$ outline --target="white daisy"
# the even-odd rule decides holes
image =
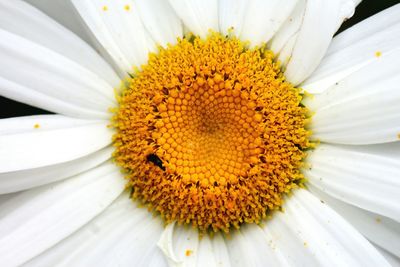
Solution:
[[[200,0],[182,1],[144,0],[140,1],[72,0],[72,6],[87,27],[101,56],[88,44],[40,11],[22,1],[0,0],[0,95],[56,113],[0,120],[0,239],[0,261],[2,266],[317,266],[387,266],[399,264],[400,250],[400,105],[400,90],[400,5],[394,6],[332,38],[342,22],[353,14],[357,0],[318,1],[288,1]],[[111,145],[114,132],[109,126],[112,115],[108,108],[118,106],[114,91],[135,67],[147,64],[149,52],[158,53],[157,45],[175,44],[189,31],[206,41],[210,30],[249,41],[250,50],[264,43],[278,56],[287,81],[315,95],[304,100],[304,104],[314,113],[311,126],[314,139],[322,142],[309,153],[303,173],[308,180],[303,188],[294,189],[283,205],[283,212],[272,212],[271,218],[260,223],[244,223],[228,235],[218,232],[212,236],[172,222],[165,226],[160,216],[154,216],[145,208],[134,204],[125,190],[126,181],[117,166],[110,160],[114,149]],[[161,204],[139,196],[154,206]],[[160,212],[168,215],[170,208]]]

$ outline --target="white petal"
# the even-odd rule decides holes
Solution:
[[[185,226],[178,226],[173,223],[167,226],[160,238],[158,245],[161,250],[164,254],[168,262],[169,266],[230,266],[228,252],[223,238],[218,232],[212,239],[209,235],[205,235],[199,239],[199,232],[196,230]]]
[[[147,266],[152,262],[152,258],[158,250],[156,244],[163,230],[162,221],[159,217],[154,217],[144,208],[137,208],[135,203],[133,203],[128,194],[124,194],[103,213],[97,218],[56,246],[38,257],[26,265],[28,266],[51,266],[55,265],[60,266]]]
[[[375,15],[353,26],[335,37],[334,38],[325,56],[316,70],[308,80],[301,86],[311,93],[317,93],[323,91],[359,69],[378,60],[376,53],[386,54],[397,48],[400,48],[400,3]]]
[[[226,241],[222,235],[223,234],[215,234],[213,238],[212,239],[211,237],[214,254],[214,258],[220,267],[227,267],[231,266],[231,265],[228,248],[227,247]]]
[[[83,40],[90,45],[94,45],[88,33],[83,26],[80,18],[69,1],[61,0],[23,0],[41,11],[77,35]]]
[[[232,239],[227,240],[232,266],[238,266],[236,267],[245,266],[253,267],[260,266],[287,266],[288,264],[280,251],[275,248],[272,243],[272,239],[266,235],[260,226],[253,224],[249,225],[242,225],[240,230],[232,232]]]
[[[134,66],[139,67],[147,61],[149,51],[154,50],[155,45],[140,19],[139,15],[139,11],[135,9],[132,0],[122,1],[90,0],[72,0],[73,4],[88,27],[109,56],[111,57],[122,74],[131,73]]]
[[[12,33],[0,29],[0,60],[2,63],[0,66],[0,94],[6,97],[58,113],[77,117],[90,118],[109,118],[108,108],[115,105],[115,101],[113,89],[108,83],[95,74],[84,67],[62,55],[51,50]]]
[[[113,147],[107,147],[105,148],[80,158],[66,162],[48,166],[5,173],[0,173],[0,194],[3,194],[20,191],[39,186],[62,180],[92,168],[104,162],[110,158],[113,151]]]
[[[298,85],[303,81],[315,70],[326,51],[333,35],[339,27],[343,20],[352,16],[355,8],[355,3],[350,0],[324,1],[322,0],[311,0],[306,2],[306,6],[296,38],[293,48],[285,50],[285,54],[280,56],[289,59],[286,66],[285,73],[286,78],[293,84]],[[290,39],[291,35],[288,35],[288,42]]]
[[[158,246],[164,254],[168,262],[169,266],[195,266],[197,260],[199,243],[199,234],[197,230],[188,227],[178,226],[174,223],[170,223],[166,228],[162,234],[158,242]]]
[[[89,256],[104,250],[106,246],[111,250],[114,245],[119,242],[114,241],[124,235],[120,232],[126,231],[124,234],[129,234],[134,229],[126,230],[126,227],[131,224],[140,224],[149,215],[145,209],[138,209],[136,205],[130,199],[128,194],[124,193],[111,204],[104,212],[77,231],[56,245],[26,264],[28,266],[62,266],[70,264],[74,261],[81,260],[77,266],[83,265],[87,257],[79,258],[79,254],[86,252]],[[99,259],[103,259],[103,254]],[[114,239],[110,244],[111,239]]]
[[[164,255],[161,250],[158,247],[154,250],[154,254],[152,255],[150,260],[151,260],[148,265],[148,267],[168,267],[168,264],[164,256]]]
[[[273,246],[279,249],[284,255],[289,264],[293,266],[389,266],[385,260],[368,241],[361,236],[357,231],[341,217],[326,205],[321,203],[318,199],[305,190],[301,189],[294,192],[292,197],[288,198],[284,208],[284,212],[273,214],[273,218],[265,224],[264,231],[269,233],[273,238]]]
[[[400,193],[400,180],[398,179],[400,175],[400,160],[365,152],[357,151],[352,151],[351,148],[337,147],[329,145],[319,145],[308,157],[310,167],[305,170],[305,175],[311,184],[326,193],[333,196],[338,199],[361,208],[393,219],[400,222]]]
[[[187,28],[196,35],[199,35],[201,38],[205,38],[210,30],[218,32],[219,30],[218,7],[218,1],[212,0],[189,0],[185,1],[175,0],[169,0],[170,3]]]
[[[107,163],[97,168],[62,182],[42,187],[22,193],[1,206],[0,213],[0,253],[2,257],[2,263],[8,266],[20,265],[48,249],[77,230],[105,209],[123,191],[124,183],[118,168],[111,163]]]
[[[212,246],[212,242],[208,236],[204,236],[206,237],[200,239],[199,241],[199,245],[197,259],[196,266],[206,266],[215,267],[218,265],[214,256],[213,248]]]
[[[339,147],[349,149],[356,152],[366,153],[393,159],[398,160],[400,160],[400,142],[390,142],[392,143],[388,143],[369,145],[335,145],[335,147]]]
[[[297,0],[272,0],[268,1],[260,0],[250,0],[248,4],[244,21],[241,30],[240,38],[246,41],[250,41],[252,46],[259,45],[268,42],[276,33],[281,26],[290,15],[296,4]]]
[[[36,116],[6,119],[0,120],[0,129],[10,129],[0,133],[0,173],[4,173],[22,170],[37,168],[61,163],[65,163],[88,155],[105,147],[111,143],[112,130],[107,127],[108,122],[104,121],[83,120],[70,118],[59,115],[45,115],[43,116]]]
[[[312,110],[315,114],[312,121],[312,128],[314,137],[322,141],[326,142],[346,144],[372,144],[390,142],[399,140],[400,127],[400,90],[397,89],[400,82],[400,66],[398,63],[400,59],[400,48],[380,57],[372,63],[365,66],[328,89],[321,94],[305,102],[306,106]]]
[[[199,241],[198,250],[191,253],[197,253],[196,258],[197,256],[197,261],[195,266],[205,266],[216,267],[231,266],[228,252],[229,253],[223,237],[220,233],[216,233],[213,237],[206,235],[201,237]],[[185,262],[186,266],[191,266]]]
[[[249,6],[249,0],[220,0],[218,9],[219,15],[219,26],[221,33],[225,35],[229,35],[232,31],[236,36],[240,36],[243,28],[243,24],[245,20],[247,7]]]
[[[297,3],[291,13],[278,31],[273,38],[270,43],[270,49],[278,56],[278,60],[285,65],[287,64],[290,58],[290,55],[296,42],[298,34],[300,30],[303,20],[306,4],[306,0],[298,0]]]
[[[78,37],[43,13],[22,1],[14,1],[0,0],[0,28],[4,30],[22,37],[51,50],[73,61],[97,75],[97,79],[104,80],[112,86],[119,86],[119,79],[109,65],[88,45]],[[72,21],[71,16],[71,8],[66,1],[41,1],[33,0],[35,4],[49,10],[53,7],[60,7],[56,17],[60,19],[60,13],[63,13],[65,17],[64,21]]]
[[[7,202],[7,201],[16,196],[20,193],[18,192],[19,193],[14,193],[4,194],[0,195],[0,208],[1,206],[2,204],[3,206],[3,203]]]
[[[392,254],[381,248],[377,246],[375,246],[376,248],[381,254],[390,264],[393,267],[400,267],[400,258],[395,256]]]
[[[181,20],[177,16],[175,12],[170,5],[168,1],[162,0],[140,0],[134,2],[138,10],[141,19],[145,27],[152,37],[155,42],[160,45],[165,46],[169,43],[171,44],[175,44],[178,37],[182,37],[183,33],[183,29]]]
[[[295,225],[296,221],[293,217],[287,214],[287,210],[283,213],[276,213],[272,214],[272,218],[266,222],[263,228],[267,241],[265,241],[279,257],[281,267],[282,266],[321,266],[320,260],[316,257],[316,253],[308,248],[308,237],[304,236],[302,229],[298,229],[301,225]],[[292,219],[292,224],[285,222]],[[293,201],[291,198],[286,201]]]
[[[180,261],[175,253],[173,246],[173,235],[174,231],[175,223],[170,223],[172,224],[167,225],[165,230],[163,232],[157,244],[158,246],[165,256],[168,262],[169,266],[173,266],[174,264],[177,266],[181,266],[182,262]]]
[[[334,198],[333,198],[312,186],[310,186],[311,192],[317,196],[331,207],[342,216],[367,238],[371,241],[397,256],[400,257],[400,224],[388,218],[356,207],[345,203]]]

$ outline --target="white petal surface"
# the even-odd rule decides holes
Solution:
[[[273,246],[271,236],[264,232],[260,226],[251,224],[253,225],[243,225],[240,230],[232,232],[232,238],[227,240],[227,244],[229,249],[230,260],[233,267],[247,266],[251,267],[264,266],[288,266],[288,263],[280,250]]]
[[[186,1],[174,0],[169,0],[170,4],[174,9],[176,13],[181,19],[187,28],[196,35],[198,35],[202,38],[205,38],[210,30],[218,32],[219,30],[218,7],[218,1],[212,0],[190,0]]]
[[[163,230],[161,218],[154,217],[144,208],[138,208],[129,197],[128,192],[120,196],[106,211],[65,240],[28,263],[27,266],[138,266],[150,266],[156,262],[162,266],[166,265],[160,255],[156,244]]]
[[[139,0],[134,2],[138,10],[139,14],[144,26],[150,34],[152,38],[156,43],[165,47],[168,43],[175,44],[178,37],[182,37],[183,33],[183,28],[182,23],[170,5],[168,1],[162,0]]]
[[[218,8],[219,16],[219,28],[222,34],[227,35],[233,32],[236,36],[240,36],[246,16],[247,7],[249,6],[249,0],[220,0]]]
[[[83,120],[70,118],[59,115],[44,115],[42,116],[33,116],[0,120],[0,129],[8,129],[0,131],[0,173],[5,173],[43,167],[57,164],[64,163],[84,157],[105,147],[111,143],[112,130],[107,127],[108,121]]]
[[[279,61],[285,65],[287,64],[290,58],[290,54],[296,42],[297,37],[302,24],[305,10],[306,6],[306,0],[298,0],[294,8],[291,13],[283,24],[280,29],[273,38],[270,43],[270,49],[276,54]]]
[[[2,255],[2,264],[6,266],[14,266],[22,264],[48,249],[77,230],[105,209],[124,189],[124,180],[121,176],[119,169],[111,163],[107,163],[99,167],[70,179],[59,183],[46,186],[24,192],[2,205],[0,209],[0,255]]]
[[[375,246],[377,250],[381,253],[381,255],[385,257],[385,259],[389,262],[392,267],[400,267],[400,258],[397,257],[383,249],[378,246]]]
[[[394,221],[386,217],[361,209],[338,200],[326,194],[312,186],[310,186],[311,192],[317,196],[331,207],[342,216],[367,238],[371,241],[376,244],[397,256],[400,257],[400,223]]]
[[[227,242],[221,234],[218,234],[213,237],[212,242],[213,250],[214,254],[214,258],[218,266],[224,267],[228,267],[231,266],[231,265],[228,248],[227,247]]]
[[[198,231],[184,227],[177,226],[173,223],[168,225],[162,234],[158,242],[158,246],[164,254],[168,262],[169,266],[195,266],[197,258],[199,241],[199,236]]]
[[[76,34],[83,40],[89,44],[92,45],[90,37],[84,27],[82,27],[81,19],[74,9],[70,2],[71,1],[59,0],[23,0],[41,11],[56,21]]]
[[[25,103],[55,112],[70,116],[86,118],[108,118],[109,116],[107,109],[115,104],[114,94],[112,86],[95,74],[77,63],[51,50],[19,36],[4,30],[0,28],[0,60],[2,63],[0,66],[0,95]]]
[[[97,79],[104,80],[112,86],[119,86],[119,79],[109,65],[87,44],[74,34],[37,9],[19,0],[7,1],[9,0],[0,0],[0,28],[4,30],[22,37],[51,50],[75,62],[93,73],[97,75]],[[60,11],[57,13],[58,19],[62,10],[65,17],[68,16],[68,21],[72,21],[71,16],[71,9],[66,1],[42,1],[34,0],[35,4],[44,7],[53,7],[60,6]]]
[[[158,246],[164,254],[168,262],[169,266],[230,266],[227,247],[223,238],[220,234],[217,234],[212,238],[206,235],[199,239],[199,234],[197,230],[188,227],[178,226],[173,223],[168,225],[162,234],[158,242]]]
[[[268,42],[276,33],[292,12],[297,2],[296,0],[272,0],[268,1],[260,0],[252,0],[247,2],[246,13],[241,30],[240,38],[246,41],[250,41],[250,45],[253,46]]]
[[[400,180],[398,179],[400,175],[400,160],[388,157],[376,155],[368,152],[354,151],[348,148],[341,147],[341,148],[329,145],[320,145],[307,157],[311,167],[305,170],[305,175],[311,184],[326,193],[333,196],[338,199],[366,210],[383,215],[399,222],[400,222],[400,193]]]
[[[311,77],[305,81],[302,87],[312,93],[317,93],[323,91],[342,79],[363,67],[374,62],[380,58],[375,53],[386,54],[397,48],[400,48],[400,3],[375,15],[353,26],[335,37],[321,63]]]
[[[20,192],[16,193],[4,194],[0,195],[0,208],[2,204],[6,202],[10,199],[18,195],[19,193]]]
[[[62,180],[92,168],[104,162],[110,158],[114,149],[110,146],[80,158],[66,162],[48,166],[11,172],[0,173],[0,194],[3,194],[20,191],[50,183]]]
[[[294,27],[289,29],[289,33],[294,29],[294,35],[290,34],[283,34],[287,37],[286,42],[292,42],[291,49],[282,49],[280,57],[284,59],[289,59],[282,62],[286,66],[285,75],[288,80],[295,85],[299,84],[303,81],[315,70],[326,51],[334,34],[341,24],[343,20],[352,16],[354,12],[355,6],[354,1],[348,0],[327,1],[319,0],[311,0],[306,2],[304,13],[300,12],[295,14],[302,16],[298,30],[297,28],[298,23],[293,23]],[[299,21],[295,17],[294,21]],[[283,25],[282,28],[283,30],[286,25]],[[292,36],[296,40],[291,40]],[[289,20],[293,19],[290,15]]]
[[[122,1],[92,0],[71,0],[74,6],[90,30],[109,56],[112,58],[121,73],[126,76],[128,72],[132,72],[134,66],[139,67],[147,61],[149,51],[154,50],[155,46],[154,42],[149,35],[140,19],[139,12],[134,6],[132,0]]]
[[[274,214],[272,219],[265,224],[264,230],[271,238],[269,244],[283,254],[287,262],[281,265],[300,266],[389,266],[385,260],[368,241],[361,236],[355,228],[354,228],[341,217],[326,205],[307,191],[301,189],[295,191],[292,196],[288,198],[284,208],[284,212]]]
[[[151,257],[150,261],[148,265],[150,267],[167,267],[168,265],[167,261],[166,260],[164,255],[161,250],[157,247],[154,251],[154,253]]]
[[[325,142],[347,144],[372,144],[390,142],[399,140],[400,126],[400,90],[398,90],[400,82],[400,48],[389,53],[383,55],[372,63],[365,66],[328,89],[321,94],[305,102],[306,106],[315,113],[312,122],[312,128],[314,137]]]
[[[400,160],[400,142],[390,142],[392,143],[388,143],[369,145],[335,145],[335,147],[343,148],[358,152],[376,155],[376,156],[380,156],[397,160]]]

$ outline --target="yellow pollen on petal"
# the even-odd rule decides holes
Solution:
[[[178,40],[177,44],[169,46],[149,55],[148,63],[132,74],[118,98],[119,106],[113,119],[113,124],[117,131],[113,138],[115,149],[114,156],[116,163],[124,169],[128,184],[132,189],[132,198],[141,202],[160,215],[168,223],[176,221],[180,224],[190,224],[204,232],[209,230],[229,232],[232,227],[237,228],[244,223],[260,223],[271,211],[280,210],[283,202],[283,194],[303,183],[304,179],[301,169],[306,154],[305,150],[313,146],[308,139],[310,133],[306,128],[308,111],[301,103],[303,96],[300,89],[294,87],[286,81],[271,51],[261,48],[250,49],[236,37],[226,37],[213,32],[205,39],[191,36]]]
[[[380,57],[382,55],[381,51],[376,51],[375,54],[376,57]]]
[[[192,255],[193,251],[188,249],[188,250],[185,251],[185,255],[188,257]]]
[[[40,128],[40,125],[39,124],[35,124],[33,127],[36,129]]]
[[[124,8],[127,12],[128,11],[130,10],[130,5],[125,5]]]
[[[108,6],[103,6],[102,9],[104,11],[108,11]]]

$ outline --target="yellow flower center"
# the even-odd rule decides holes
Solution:
[[[118,100],[119,106],[113,120],[117,133],[114,137],[116,162],[126,170],[126,176],[132,189],[132,196],[160,214],[168,222],[176,221],[183,224],[191,224],[201,230],[228,231],[232,226],[237,228],[243,223],[257,223],[267,216],[267,212],[281,208],[283,193],[288,192],[304,180],[300,170],[305,154],[304,150],[311,146],[308,140],[309,132],[305,129],[307,110],[300,104],[302,97],[299,90],[286,81],[274,59],[273,52],[263,49],[251,49],[234,37],[225,37],[213,32],[205,41],[196,37],[184,38],[175,45],[159,49],[159,53],[150,55],[147,65],[132,75]]]

